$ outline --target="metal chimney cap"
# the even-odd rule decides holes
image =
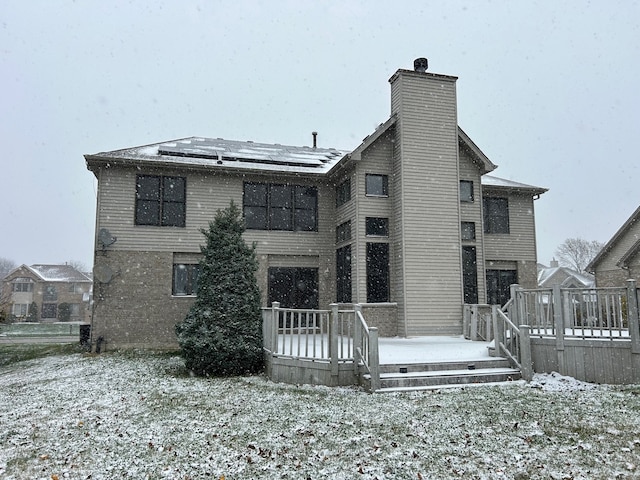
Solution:
[[[414,60],[414,70],[419,73],[424,73],[427,71],[428,67],[428,62],[427,58],[418,58]]]

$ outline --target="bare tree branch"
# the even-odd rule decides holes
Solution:
[[[573,269],[581,273],[599,252],[603,248],[604,244],[595,240],[591,241],[585,240],[581,238],[568,238],[557,248],[555,253],[558,258],[560,265]]]

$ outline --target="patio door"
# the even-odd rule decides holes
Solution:
[[[486,270],[487,290],[487,303],[502,306],[510,299],[510,285],[517,283],[517,270]]]

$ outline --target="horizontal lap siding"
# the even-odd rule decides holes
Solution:
[[[389,135],[383,135],[362,153],[361,161],[357,164],[356,175],[356,189],[355,193],[357,204],[357,214],[356,221],[352,220],[352,231],[355,236],[355,250],[352,246],[352,265],[356,266],[355,284],[356,293],[355,302],[367,302],[367,286],[366,243],[373,242],[390,243],[390,259],[394,257],[391,240],[395,227],[392,211],[392,199],[394,195],[391,168],[393,152],[393,144]],[[366,178],[367,174],[389,175],[389,197],[366,197]],[[389,237],[366,237],[366,217],[381,217],[389,219]],[[390,280],[393,285],[394,267],[390,264]],[[391,284],[391,292],[394,288]]]
[[[629,228],[618,240],[613,246],[609,252],[605,253],[595,269],[596,281],[598,286],[623,286],[626,278],[635,278],[639,280],[638,275],[640,271],[638,267],[638,258],[632,260],[631,270],[628,272],[616,265],[620,260],[634,245],[640,238],[640,222],[635,222]]]
[[[334,299],[335,255],[334,251],[335,235],[334,217],[335,207],[334,186],[305,179],[257,176],[212,175],[200,173],[173,171],[160,172],[164,175],[186,176],[187,203],[186,208],[186,227],[134,226],[136,174],[159,174],[159,172],[140,171],[136,169],[104,169],[101,173],[99,185],[99,199],[98,228],[108,228],[118,241],[108,248],[115,251],[134,251],[196,253],[205,241],[200,229],[207,229],[217,210],[228,207],[232,199],[239,208],[242,207],[244,181],[314,185],[318,187],[318,232],[245,231],[244,237],[248,244],[255,242],[257,255],[260,262],[259,281],[264,296],[266,285],[266,272],[269,255],[292,255],[292,267],[301,263],[299,257],[304,256],[312,257],[319,270],[321,291],[320,300],[322,305],[326,305]]]
[[[397,143],[401,149],[400,188],[402,219],[405,307],[407,335],[447,333],[461,332],[462,279],[460,255],[458,156],[457,124],[455,82],[448,78],[437,78],[411,74],[405,74],[396,79],[394,85],[401,93],[395,96],[393,108],[399,115],[397,126]]]
[[[478,303],[485,303],[486,299],[485,260],[483,242],[482,199],[481,178],[479,168],[465,151],[459,150],[459,156],[460,180],[468,180],[473,182],[473,202],[460,202],[460,222],[471,222],[475,223],[476,241],[462,241],[463,246],[476,246],[478,295]]]
[[[485,189],[484,196],[509,197],[509,216],[510,234],[484,234],[485,255],[487,260],[520,261],[536,261],[536,251],[534,209],[533,198],[529,195],[509,195],[503,192]]]

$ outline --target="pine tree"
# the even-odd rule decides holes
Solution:
[[[260,295],[255,276],[258,266],[254,246],[250,247],[243,240],[244,225],[238,207],[232,202],[228,208],[218,211],[208,230],[202,229],[207,244],[201,247],[203,258],[200,263],[196,301],[183,322],[176,324],[176,332],[187,369],[199,375],[227,376],[260,371],[263,365],[262,336],[262,321],[260,305]]]

